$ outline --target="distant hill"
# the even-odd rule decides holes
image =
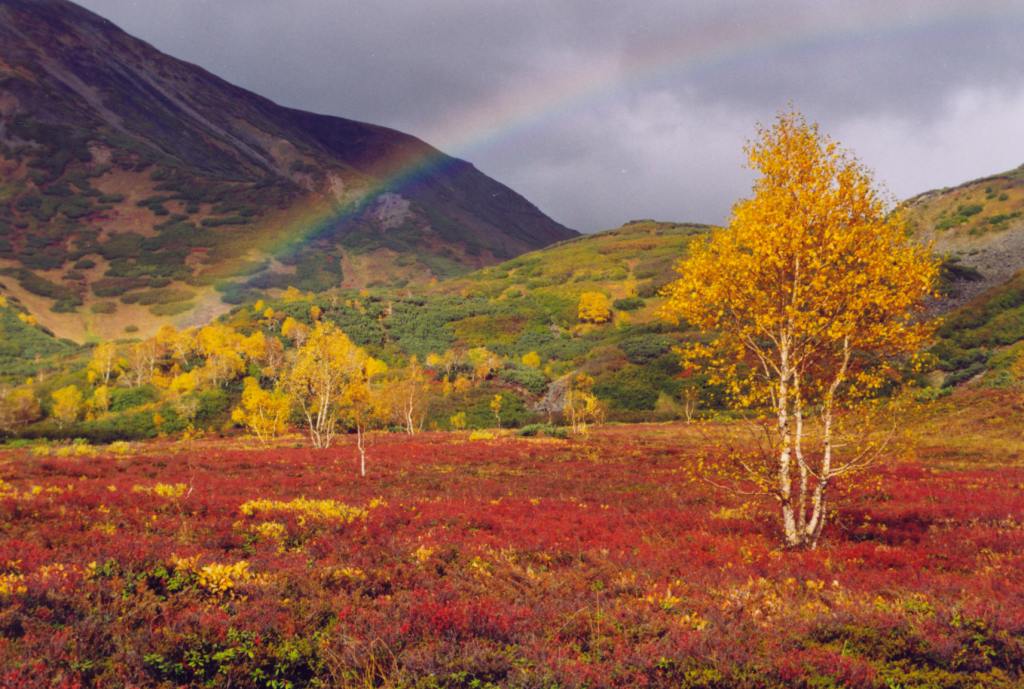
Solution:
[[[1024,165],[1014,170],[964,183],[955,187],[928,191],[909,199],[902,204],[907,212],[910,228],[919,239],[933,242],[938,253],[949,258],[947,273],[953,293],[947,307],[963,305],[973,298],[1006,282],[1024,268]]]
[[[397,283],[461,274],[576,235],[510,189],[414,137],[384,127],[286,108],[224,81],[202,69],[163,54],[100,17],[65,0],[0,0],[0,282],[56,334],[77,339],[122,337],[129,325],[151,333],[162,321],[203,322],[263,291],[294,285],[303,291]]]

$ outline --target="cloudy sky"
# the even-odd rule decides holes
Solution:
[[[757,125],[791,103],[857,154],[897,198],[1024,164],[1024,0],[813,0],[787,2],[764,0],[271,0],[79,0],[83,4],[165,52],[199,64],[230,81],[290,106],[383,124],[415,134],[518,190],[562,223],[587,232],[612,227],[634,217],[723,223],[733,202],[750,191],[750,174],[743,168],[742,147]]]

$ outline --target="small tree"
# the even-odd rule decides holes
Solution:
[[[110,403],[110,388],[104,384],[96,387],[88,403],[88,405],[92,414],[100,414],[105,412],[109,409]]]
[[[664,316],[714,334],[713,341],[683,347],[684,359],[709,371],[711,383],[725,384],[736,406],[769,409],[771,422],[766,425],[767,452],[739,460],[738,478],[775,498],[780,506],[783,540],[788,547],[814,547],[826,522],[828,489],[836,480],[865,466],[879,451],[879,443],[861,436],[859,448],[845,447],[842,458],[836,453],[836,433],[845,412],[894,376],[893,361],[918,351],[931,329],[917,317],[926,298],[933,293],[938,268],[927,247],[910,243],[901,215],[890,214],[863,166],[796,113],[785,113],[769,128],[762,128],[747,149],[749,165],[759,173],[752,198],[735,205],[728,229],[714,231],[676,266],[681,278],[667,287]]]
[[[366,432],[387,418],[388,408],[375,385],[376,380],[387,371],[387,366],[381,361],[368,356],[364,352],[361,364],[344,389],[340,404],[341,416],[348,426],[356,431],[357,448],[360,460],[360,475],[366,477]]]
[[[591,392],[595,380],[586,374],[580,373],[573,376],[569,383],[564,400],[563,415],[569,420],[572,432],[578,435],[585,435],[588,431],[591,424],[599,423],[603,418],[603,409],[598,398]]]
[[[503,396],[500,394],[495,394],[490,401],[489,404],[490,409],[496,420],[497,426],[500,430],[501,426],[501,414],[503,402]]]
[[[248,377],[244,379],[240,405],[232,411],[232,420],[248,428],[257,438],[261,444],[265,444],[285,431],[292,404],[291,398],[282,390],[264,390],[256,378]]]
[[[0,386],[0,432],[10,434],[31,423],[38,420],[42,415],[40,405],[33,390],[27,386],[11,389]]]
[[[409,435],[415,434],[422,426],[425,418],[429,391],[427,373],[419,363],[418,358],[414,355],[405,369],[398,372],[397,376],[388,381],[383,392],[393,420],[402,426]]]
[[[53,392],[51,396],[53,401],[51,414],[61,428],[78,420],[83,410],[83,395],[80,389],[74,385],[69,385]]]
[[[311,332],[297,352],[284,381],[285,389],[300,407],[307,422],[312,444],[317,448],[327,448],[332,444],[350,386],[358,385],[363,376],[367,355],[333,324],[321,322]]]
[[[117,348],[113,342],[103,342],[94,347],[87,369],[87,377],[90,383],[95,383],[101,386],[107,386],[120,374],[121,370]]]

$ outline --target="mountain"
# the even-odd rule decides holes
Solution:
[[[909,226],[916,237],[933,243],[937,253],[946,257],[945,272],[952,289],[946,308],[962,306],[974,298],[1005,283],[1024,268],[1024,165],[1013,170],[964,183],[955,187],[929,191],[913,197],[902,204],[907,213]]]
[[[304,291],[398,283],[455,275],[575,236],[514,191],[414,137],[385,127],[286,108],[228,83],[198,67],[163,54],[96,15],[65,0],[0,0],[0,279],[9,295],[16,296],[54,333],[75,339],[120,337],[136,328],[149,333],[163,321],[203,322],[262,291],[294,286]]]

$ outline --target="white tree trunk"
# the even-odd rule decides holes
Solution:
[[[366,456],[364,438],[364,432],[361,424],[357,423],[356,427],[357,435],[357,446],[360,458],[360,473],[361,477],[366,477]]]

